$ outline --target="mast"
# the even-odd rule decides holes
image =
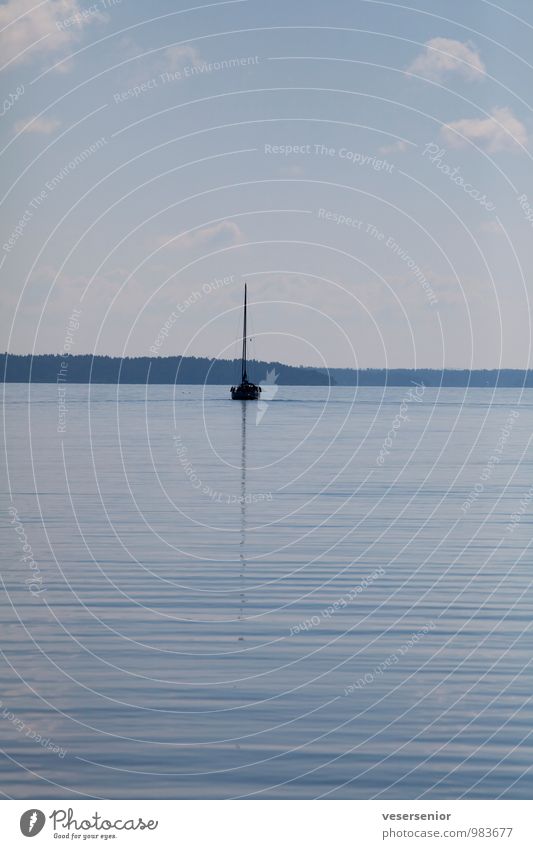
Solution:
[[[244,303],[244,310],[243,333],[242,362],[241,384],[247,382],[247,368],[246,370],[247,362],[247,346],[246,342],[247,330],[247,285],[245,282]]]

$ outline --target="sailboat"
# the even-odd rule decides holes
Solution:
[[[232,400],[258,400],[259,396],[261,392],[261,388],[248,380],[247,373],[247,284],[245,284],[244,293],[244,311],[243,330],[242,351],[241,374],[241,383],[237,386],[232,386],[230,390]]]

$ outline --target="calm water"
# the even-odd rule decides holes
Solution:
[[[56,386],[7,385],[5,412],[8,476],[3,514],[0,686],[1,790],[11,797],[300,798],[529,798],[533,795],[531,534],[533,507],[530,440],[533,429],[533,391],[444,389],[408,389],[282,388],[262,406],[229,401],[226,387],[68,386],[64,432],[59,432]]]

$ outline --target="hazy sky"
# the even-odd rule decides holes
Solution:
[[[235,356],[243,281],[249,281],[254,355],[261,358],[330,366],[531,367],[529,294],[533,257],[532,69],[533,9],[530,0],[506,0],[500,5],[479,0],[411,0],[410,4],[369,0],[331,0],[327,3],[248,0],[200,5],[170,0],[47,0],[9,0],[0,5],[1,49],[5,98],[1,115],[3,224],[1,251],[3,347],[13,352],[61,352],[83,353]]]

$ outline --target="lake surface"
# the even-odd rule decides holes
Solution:
[[[56,385],[5,385],[5,415],[8,475],[3,498],[0,691],[0,790],[13,798],[531,798],[533,794],[532,475],[533,391],[479,389],[274,387],[261,404],[228,401],[227,386],[66,386],[66,411],[59,409]]]

